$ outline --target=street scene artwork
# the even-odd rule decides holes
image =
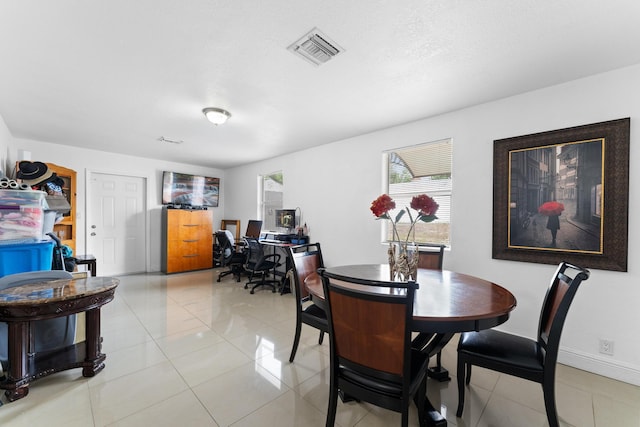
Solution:
[[[508,247],[546,251],[574,252],[592,254],[603,254],[603,249],[604,173],[605,138],[595,139],[515,150],[509,151],[509,186]]]

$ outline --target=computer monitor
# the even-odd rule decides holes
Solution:
[[[276,227],[290,229],[288,230],[295,229],[296,225],[296,209],[279,209],[281,210],[276,210],[276,214],[275,219],[276,223]]]
[[[245,232],[245,237],[254,238],[258,239],[260,236],[262,225],[262,221],[260,220],[249,220],[247,227],[246,234]]]

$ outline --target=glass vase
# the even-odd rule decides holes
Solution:
[[[417,280],[417,268],[419,256],[418,245],[412,242],[396,242],[398,241],[389,243],[388,255],[390,276],[390,281],[402,281]]]

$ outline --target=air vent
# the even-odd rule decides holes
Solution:
[[[162,136],[160,136],[157,140],[161,142],[165,142],[173,144],[181,144],[185,141],[179,140],[174,140],[168,139]]]
[[[328,61],[338,54],[344,51],[344,50],[331,40],[318,29],[316,27],[297,41],[288,47],[288,50],[301,57],[307,61],[317,66]]]

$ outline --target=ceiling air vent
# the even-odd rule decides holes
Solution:
[[[344,51],[344,50],[331,40],[318,29],[316,27],[297,41],[288,47],[288,50],[301,57],[307,61],[317,66],[328,61],[338,54]]]

